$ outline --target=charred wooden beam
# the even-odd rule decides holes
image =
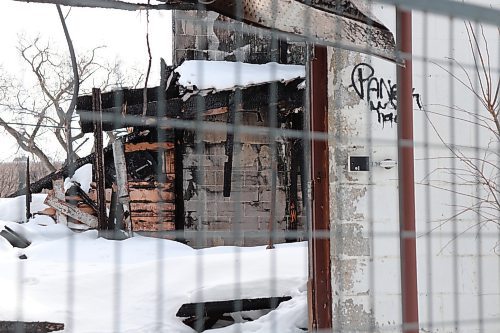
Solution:
[[[184,169],[184,165],[183,161],[184,155],[184,131],[180,129],[176,129],[174,132],[175,137],[174,146],[175,179],[174,182],[175,204],[175,231],[184,231],[185,220],[184,191],[183,177]],[[180,242],[185,242],[184,236],[177,235],[176,240]]]
[[[297,231],[298,223],[298,171],[300,163],[299,148],[300,143],[298,139],[294,139],[289,142],[291,150],[290,157],[290,175],[289,198],[289,218],[288,223],[286,227],[287,231]],[[294,235],[285,237],[286,242],[293,242],[298,241],[297,235],[295,233]]]
[[[160,116],[170,118],[195,119],[198,109],[197,98],[202,97],[205,105],[205,115],[228,112],[230,100],[234,93],[232,90],[214,91],[199,91],[182,97],[174,98],[167,96],[165,100],[159,101],[157,96],[148,97],[146,116]],[[107,101],[120,101],[115,104],[109,102],[103,106],[103,130],[107,131],[125,127],[137,127],[150,128],[156,126],[153,124],[149,126],[131,116],[137,116],[142,117],[143,106],[142,101],[142,89],[136,89],[133,95],[129,89],[127,92],[115,91],[102,94]],[[302,77],[290,81],[274,83],[277,87],[277,106],[279,111],[289,111],[303,106],[303,95],[297,87],[303,81]],[[269,82],[241,89],[241,110],[258,110],[269,106],[270,95]],[[77,112],[80,116],[80,123],[83,133],[89,133],[93,131],[92,123],[93,117],[88,105],[88,96],[81,96],[77,108]],[[141,100],[135,97],[141,93]]]
[[[89,197],[87,193],[82,190],[81,187],[75,184],[68,190],[71,192],[75,192],[81,199],[84,203],[91,207],[94,212],[97,213],[98,209],[98,207],[95,202]]]
[[[225,313],[230,313],[235,312],[268,309],[275,309],[281,303],[290,300],[291,296],[284,296],[282,297],[273,297],[263,298],[245,299],[222,301],[192,303],[184,304],[181,306],[176,314],[177,317],[192,317],[198,315],[200,307],[203,310],[200,312],[207,316],[221,315]]]
[[[0,231],[0,236],[4,237],[13,247],[21,248],[25,248],[29,246],[31,243],[23,236],[13,230],[7,226],[4,226],[4,230]],[[0,332],[2,332],[1,329]]]
[[[109,230],[110,228],[107,220],[106,211],[105,186],[104,158],[103,147],[102,111],[101,94],[100,88],[92,88],[92,107],[94,115],[94,149],[95,153],[94,170],[95,179],[97,186],[97,202],[98,208],[97,217],[99,230]]]
[[[64,330],[64,323],[46,322],[34,322],[12,321],[0,321],[0,332],[7,333],[16,333],[20,332],[29,333],[41,333],[59,331]]]
[[[29,158],[28,156],[26,163],[26,174],[25,195],[25,213],[26,221],[27,221],[32,217],[31,210],[31,203],[32,197],[30,189],[30,169]]]
[[[66,165],[60,169],[44,177],[37,181],[30,184],[30,193],[39,193],[45,189],[53,189],[52,181],[59,178],[63,178],[67,177],[72,176],[71,171],[74,171],[79,168],[86,164],[89,164],[93,162],[95,158],[95,152],[84,157],[77,159],[73,164],[71,168]],[[119,138],[124,143],[131,142],[135,142],[143,140],[146,136],[146,134],[142,132],[137,131]],[[12,193],[7,197],[14,197],[24,195],[26,190],[27,189],[23,188],[17,191]],[[112,151],[112,146],[110,145],[104,148],[104,155]]]
[[[53,189],[55,198],[61,201],[61,202],[65,202],[66,198],[64,188],[64,180],[62,179],[57,179],[53,181]],[[65,214],[64,214],[60,211],[56,209],[56,222],[67,226],[68,222]]]
[[[233,163],[234,147],[234,132],[229,130],[229,127],[234,125],[236,113],[237,103],[232,99],[227,120],[228,129],[226,138],[225,147],[225,153],[227,157],[227,160],[224,165],[223,195],[225,197],[230,197],[231,192],[232,172]]]
[[[112,189],[111,198],[109,210],[108,223],[109,223],[111,228],[115,231],[119,230],[119,225],[117,220],[116,222],[116,214],[118,205],[116,184],[112,184]]]

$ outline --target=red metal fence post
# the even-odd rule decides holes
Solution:
[[[330,242],[329,237],[325,237],[330,228],[329,199],[329,164],[328,141],[323,139],[313,139],[311,147],[311,171],[313,184],[312,199],[312,229],[313,234],[310,246],[312,256],[310,265],[312,265],[312,275],[309,280],[310,296],[309,312],[311,316],[310,321],[311,329],[315,330],[332,328],[332,299],[330,253]],[[315,46],[313,58],[310,68],[311,96],[311,115],[310,120],[312,133],[328,133],[328,128],[327,61],[327,48],[322,46]],[[320,234],[319,238],[316,233]]]
[[[404,62],[404,67],[399,66],[397,71],[398,77],[397,89],[398,123],[399,187],[400,244],[402,297],[403,332],[418,333],[418,300],[417,277],[415,220],[414,160],[413,133],[412,62],[411,58],[412,48],[412,23],[411,12],[397,9],[397,43],[399,51],[406,55]]]

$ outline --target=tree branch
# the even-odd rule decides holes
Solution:
[[[76,106],[78,97],[80,80],[78,70],[78,66],[74,49],[73,45],[60,5],[56,5],[56,6],[60,19],[63,29],[65,37],[69,50],[71,61],[73,73],[73,93],[70,105],[66,113],[65,126],[66,131],[67,151],[67,160],[68,166],[72,164],[73,157],[72,140],[71,127],[71,123],[72,115]]]
[[[158,10],[196,10],[196,3],[188,0],[171,0],[164,4],[155,5],[140,3],[132,3],[116,0],[13,0],[19,2],[31,3],[54,4],[75,7],[86,7],[95,8],[114,9],[130,11],[147,10],[145,9]]]

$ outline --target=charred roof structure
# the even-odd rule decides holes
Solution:
[[[101,228],[101,219],[107,220],[106,229],[121,229],[164,237],[173,237],[199,247],[218,245],[253,245],[267,243],[270,236],[276,241],[293,241],[301,238],[304,205],[302,191],[305,187],[303,142],[300,135],[279,136],[273,129],[287,130],[292,133],[303,128],[306,40],[368,52],[395,61],[394,37],[385,26],[370,15],[357,0],[335,2],[316,0],[311,2],[278,0],[273,8],[268,0],[246,1],[236,14],[233,1],[217,0],[205,5],[197,4],[197,11],[175,11],[173,24],[174,66],[162,64],[160,86],[144,89],[123,89],[92,96],[79,96],[77,106],[82,131],[102,138],[102,131],[126,130],[128,132],[111,145],[75,162],[73,169],[90,162],[99,164],[99,156],[103,156],[103,165],[94,168],[93,185],[89,193],[79,190],[77,185],[65,193],[58,178],[69,176],[70,168],[66,167],[30,186],[31,191],[37,192],[44,188],[53,188],[46,201],[52,208],[44,213],[57,216],[74,228]],[[272,72],[271,78],[240,81],[241,72],[226,61],[257,64],[274,63],[267,67],[252,67],[251,72]],[[224,86],[200,83],[214,83],[231,72],[237,72],[239,78]],[[220,66],[216,71],[187,73],[183,68],[190,65],[202,70],[216,63]],[[315,24],[305,31],[304,15],[290,15],[291,11],[297,13],[307,13]],[[302,68],[299,75],[281,75],[294,66]],[[97,203],[105,201],[110,214],[106,216],[104,207],[98,207]],[[196,236],[199,231],[203,231],[203,240]],[[246,125],[244,132],[239,125]]]
[[[265,244],[268,240],[264,237],[270,218],[272,165],[269,138],[266,127],[273,123],[282,128],[301,129],[304,87],[303,67],[291,66],[302,75],[283,80],[264,82],[257,78],[245,85],[199,89],[196,85],[186,86],[179,83],[183,65],[189,65],[189,61],[178,68],[163,66],[162,85],[147,90],[147,104],[144,109],[143,89],[124,89],[101,94],[103,131],[127,128],[130,133],[122,139],[126,163],[132,230],[163,237],[173,231],[176,236],[192,243],[198,230],[213,231],[214,237],[208,237],[202,246],[229,244],[232,234],[225,239],[221,234],[240,227],[244,235],[239,245]],[[280,202],[287,202],[276,215],[276,222],[284,229],[298,227],[297,201],[300,197],[300,139],[283,139],[278,142],[278,179],[277,190]],[[94,131],[93,120],[96,114],[92,110],[92,96],[80,96],[77,105],[82,131],[88,133]],[[117,182],[112,150],[108,148],[104,153],[105,179],[108,205],[111,209],[113,186]],[[234,134],[235,117],[242,123],[263,129],[254,133]],[[201,136],[197,133],[196,120],[203,121],[204,126],[216,125]],[[203,146],[201,155],[195,150],[200,139]],[[271,120],[270,107],[276,109],[276,120]],[[80,207],[92,214],[91,208],[80,202]],[[93,188],[88,196],[94,200],[97,196]],[[259,70],[259,65],[252,65],[255,71]],[[281,66],[280,70],[288,70],[287,66]],[[200,215],[199,204],[204,205]]]

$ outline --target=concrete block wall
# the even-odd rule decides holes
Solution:
[[[184,158],[184,189],[186,225],[185,234],[190,245],[200,247],[222,245],[235,245],[250,246],[267,244],[269,237],[268,229],[271,211],[271,200],[272,196],[271,185],[272,179],[271,148],[269,143],[243,143],[235,146],[232,177],[232,183],[230,197],[224,197],[223,193],[224,175],[224,164],[226,160],[224,142],[203,142],[203,154],[196,154],[196,146],[187,146]],[[285,242],[284,233],[290,218],[288,210],[289,172],[283,167],[278,167],[277,178],[276,206],[274,226],[278,234],[274,242]],[[195,231],[203,231],[202,244],[197,244]],[[303,218],[299,215],[299,231],[303,226]],[[278,147],[286,144],[283,142],[277,142]],[[303,208],[299,206],[299,214]]]

